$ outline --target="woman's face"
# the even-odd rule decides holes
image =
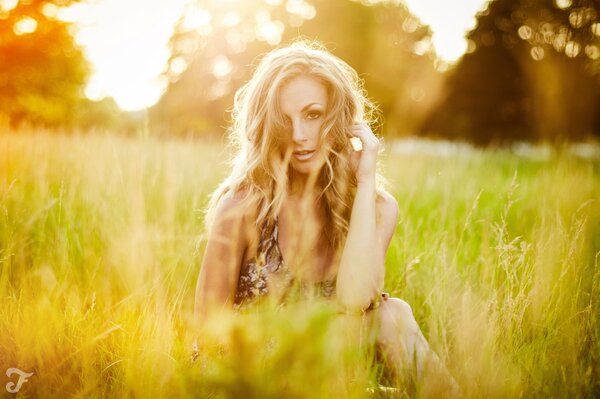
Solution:
[[[326,87],[317,79],[310,76],[303,75],[294,78],[281,87],[279,107],[286,121],[287,130],[286,151],[292,151],[290,163],[292,168],[297,172],[304,174],[317,173],[324,164],[327,151],[319,141],[320,130],[325,118],[328,98]]]

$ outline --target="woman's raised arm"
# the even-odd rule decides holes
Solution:
[[[354,136],[359,137],[362,143],[363,152],[353,154],[358,158],[356,172],[358,185],[352,209],[348,233],[341,256],[336,287],[336,292],[339,303],[352,313],[365,310],[380,295],[384,282],[386,252],[395,229],[398,215],[398,206],[394,197],[383,192],[378,196],[376,185],[376,160],[380,144],[378,140],[368,125],[363,122],[358,122],[353,125],[352,131]]]

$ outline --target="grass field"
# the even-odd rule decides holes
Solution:
[[[366,397],[365,388],[373,379],[375,366],[356,354],[345,352],[325,310],[302,310],[237,319],[224,318],[208,355],[193,367],[188,364],[195,321],[192,317],[194,290],[205,243],[201,211],[211,190],[227,172],[227,154],[220,142],[129,138],[106,135],[69,136],[24,132],[0,135],[0,391],[9,397],[4,386],[17,377],[8,378],[4,372],[11,367],[34,373],[22,387],[17,397],[230,397],[261,398]],[[400,220],[387,257],[386,291],[409,302],[423,332],[462,387],[465,397],[514,398],[600,398],[600,162],[575,157],[566,151],[553,151],[548,159],[529,159],[504,150],[474,151],[452,155],[386,153],[383,166],[400,206]],[[352,382],[340,382],[340,361],[355,368]],[[230,354],[219,353],[219,340],[230,343]],[[278,344],[264,347],[267,337]]]

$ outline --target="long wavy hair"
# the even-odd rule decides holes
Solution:
[[[272,50],[262,57],[251,79],[235,93],[232,115],[232,122],[228,130],[230,141],[236,154],[233,160],[231,173],[211,195],[206,211],[206,227],[210,229],[214,218],[214,211],[220,199],[226,194],[243,192],[244,209],[257,209],[256,226],[258,230],[266,223],[272,224],[281,208],[289,181],[293,172],[288,166],[290,153],[282,153],[281,146],[286,131],[284,118],[279,107],[280,88],[293,78],[304,75],[316,78],[327,88],[328,104],[320,133],[320,143],[327,143],[329,151],[317,178],[318,199],[324,207],[326,215],[324,223],[325,236],[331,249],[337,252],[344,243],[348,231],[352,207],[358,183],[350,159],[352,149],[348,133],[354,121],[365,121],[374,128],[378,122],[378,113],[376,105],[368,99],[357,72],[345,62],[327,51],[323,45],[315,41],[297,40],[290,45]],[[386,181],[377,172],[377,185],[381,186]]]

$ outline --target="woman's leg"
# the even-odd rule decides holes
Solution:
[[[397,298],[389,298],[381,303],[376,315],[377,325],[377,343],[385,360],[392,370],[395,375],[401,375],[411,371],[416,371],[417,379],[421,379],[425,362],[430,350],[429,346],[415,320],[410,305],[406,302]]]
[[[446,369],[436,354],[431,350],[414,317],[410,305],[406,302],[397,298],[389,298],[383,301],[373,316],[377,337],[377,345],[386,365],[394,378],[400,381],[411,375],[416,375],[416,383],[423,386],[426,391],[431,391],[433,383],[438,388],[442,388],[445,394],[450,395],[453,390],[456,395],[459,389],[454,379]],[[440,383],[446,387],[440,387]]]

